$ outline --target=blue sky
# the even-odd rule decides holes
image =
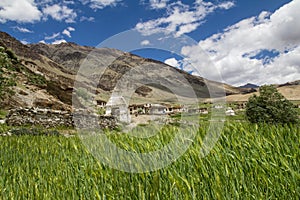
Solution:
[[[238,85],[250,82],[258,84],[273,83],[282,83],[300,79],[300,63],[299,59],[300,45],[300,26],[296,22],[300,18],[299,14],[300,5],[299,0],[253,0],[249,1],[243,0],[212,1],[192,0],[188,1],[152,0],[69,0],[65,1],[47,0],[0,0],[0,30],[8,33],[25,43],[35,43],[42,42],[47,43],[74,42],[82,45],[95,46],[111,36],[130,29],[134,29],[144,33],[168,32],[176,36],[185,35],[195,40],[199,45],[185,48],[182,52],[187,58],[179,57],[168,53],[151,51],[141,51],[135,53],[163,61],[171,65],[190,71],[184,64],[186,59],[192,60],[198,67],[208,68],[209,62],[214,64],[213,68],[206,70],[205,77],[211,79],[216,79],[213,72],[217,69],[226,83]],[[198,75],[205,75],[194,72]]]

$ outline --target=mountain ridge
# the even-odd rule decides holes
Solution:
[[[0,45],[13,50],[18,58],[21,66],[25,68],[34,76],[43,76],[47,83],[41,87],[28,86],[28,82],[24,81],[17,84],[15,88],[17,94],[11,99],[15,102],[20,101],[18,105],[13,106],[34,106],[39,105],[41,108],[44,101],[45,107],[55,104],[63,105],[63,109],[71,109],[73,101],[80,102],[73,96],[74,84],[80,78],[79,84],[91,91],[94,91],[97,100],[108,101],[111,94],[122,78],[136,70],[137,75],[149,81],[154,77],[161,76],[161,81],[168,85],[173,85],[174,88],[178,87],[179,94],[182,94],[184,99],[188,100],[189,96],[184,91],[191,87],[199,99],[206,99],[210,98],[210,92],[207,87],[208,83],[211,89],[221,90],[223,87],[226,95],[239,94],[244,93],[244,90],[227,84],[211,81],[199,76],[194,76],[182,70],[178,69],[159,61],[148,58],[143,58],[128,52],[124,52],[115,49],[103,48],[99,49],[94,47],[82,46],[72,42],[53,45],[40,43],[26,45],[4,32],[0,32]],[[132,96],[132,103],[154,102],[161,103],[176,103],[176,96],[167,88],[163,87],[158,84],[140,84]],[[78,70],[85,65],[89,66],[90,71],[86,72]],[[177,79],[177,75],[182,77],[188,81],[187,83]],[[99,80],[95,86],[93,80]],[[144,66],[141,71],[138,69],[142,66]]]
[[[259,88],[259,86],[255,84],[249,83],[246,84],[238,87],[241,88]]]

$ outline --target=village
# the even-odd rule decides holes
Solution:
[[[69,127],[80,126],[88,127],[95,119],[101,128],[115,129],[120,124],[126,124],[132,126],[136,126],[142,124],[146,124],[152,121],[158,121],[161,123],[166,123],[174,122],[171,120],[179,117],[183,114],[186,116],[198,116],[203,119],[209,120],[209,117],[212,112],[220,112],[222,116],[235,120],[244,120],[244,112],[246,108],[247,101],[224,102],[223,104],[218,104],[208,101],[200,102],[199,105],[185,105],[166,103],[155,103],[133,104],[128,105],[122,96],[112,96],[107,102],[102,100],[97,100],[93,101],[94,111],[80,108],[74,108],[73,111],[62,111],[49,108],[42,108],[36,107],[11,109],[6,119],[0,121],[0,123],[5,123],[18,126],[31,124],[49,127],[65,126]],[[300,102],[293,102],[296,108],[300,109]]]
[[[106,116],[113,116],[117,118],[121,122],[127,123],[131,123],[132,117],[137,117],[141,115],[146,116],[144,115],[171,116],[177,114],[184,113],[193,115],[197,114],[204,115],[208,115],[211,111],[212,108],[217,109],[224,111],[226,116],[235,116],[237,111],[243,111],[246,106],[247,101],[237,102],[231,102],[226,104],[216,104],[216,105],[211,102],[203,102],[198,105],[189,105],[191,106],[175,104],[159,103],[155,103],[135,104],[127,105],[123,97],[119,96],[112,96],[107,103],[106,101],[98,100],[96,101],[97,109],[102,110],[102,114]]]

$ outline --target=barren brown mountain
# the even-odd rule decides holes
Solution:
[[[74,43],[63,43],[55,45],[45,44],[40,43],[36,44],[25,45],[6,33],[0,31],[0,45],[13,50],[17,56],[19,61],[19,65],[26,69],[32,77],[36,76],[45,78],[45,83],[41,85],[35,84],[31,84],[29,79],[24,76],[24,71],[16,72],[18,77],[18,84],[14,87],[15,93],[6,103],[8,107],[23,106],[29,106],[50,107],[62,109],[70,109],[72,104],[72,95],[75,80],[78,86],[79,85],[95,93],[98,100],[107,101],[115,88],[123,85],[123,81],[137,85],[131,97],[131,103],[159,102],[160,103],[176,103],[178,96],[187,101],[194,97],[188,92],[191,87],[196,97],[203,99],[208,99],[214,91],[221,91],[214,96],[220,96],[224,87],[224,94],[229,95],[230,100],[244,99],[249,96],[244,93],[254,92],[247,89],[241,89],[225,84],[207,80],[201,77],[192,75],[188,73],[158,61],[141,57],[114,49],[104,48],[98,49],[93,47],[81,46]],[[297,99],[298,92],[288,88],[298,87],[293,85],[288,85],[280,86],[281,90],[285,91],[293,98]],[[73,101],[77,101],[75,97]]]

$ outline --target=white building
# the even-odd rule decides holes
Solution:
[[[167,113],[168,112],[168,108],[166,106],[159,104],[152,104],[150,108],[150,114],[155,115],[163,115]]]
[[[227,117],[228,116],[235,116],[235,112],[232,108],[228,107],[225,113]]]
[[[128,110],[126,102],[124,98],[120,96],[112,96],[109,100],[106,105],[106,116],[113,116],[117,118],[120,122],[129,123],[131,122],[131,119]]]

